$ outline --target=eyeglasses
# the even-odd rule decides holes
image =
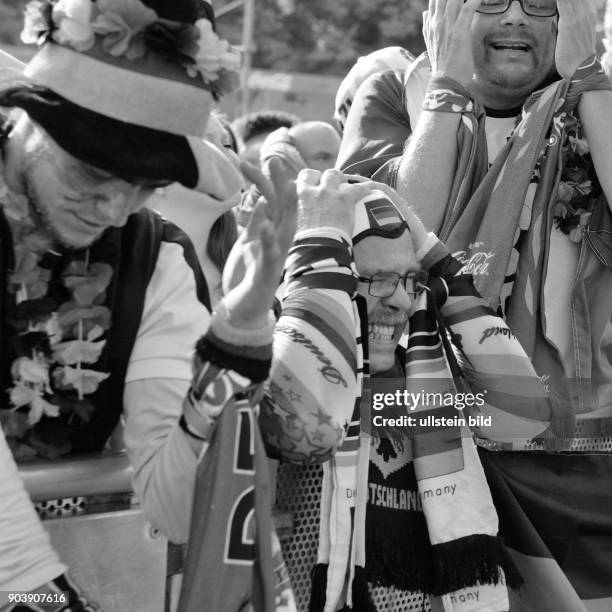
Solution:
[[[521,7],[525,14],[537,17],[551,17],[557,14],[557,4],[556,0],[516,0],[520,2]],[[486,14],[500,14],[506,12],[514,0],[482,0],[477,11]]]
[[[411,297],[415,298],[425,290],[428,276],[427,272],[423,271],[411,272],[403,276],[398,273],[392,272],[383,272],[374,274],[370,277],[366,277],[358,276],[358,281],[364,283],[368,283],[368,294],[373,297],[384,298],[392,296],[395,292],[400,281],[406,293]]]

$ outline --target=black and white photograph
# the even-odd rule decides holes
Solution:
[[[0,612],[612,612],[612,0],[0,0]]]

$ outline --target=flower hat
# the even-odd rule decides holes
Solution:
[[[27,5],[22,41],[41,45],[40,50],[22,71],[6,68],[0,70],[0,106],[21,108],[48,132],[58,145],[75,157],[119,176],[179,183],[224,200],[240,189],[242,178],[221,151],[203,139],[213,101],[237,86],[240,55],[228,42],[219,38],[214,30],[214,15],[210,4],[199,0],[34,0]]]

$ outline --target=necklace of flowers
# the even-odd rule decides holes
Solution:
[[[116,57],[125,56],[129,61],[144,57],[148,50],[183,65],[190,77],[200,77],[214,94],[230,93],[239,87],[240,52],[225,40],[218,37],[208,19],[198,19],[195,24],[182,23],[160,18],[155,11],[137,0],[33,0],[26,7],[24,26],[21,36],[22,41],[27,44],[42,44],[49,40],[71,47],[79,52],[86,52],[94,46],[96,36],[102,37],[102,48],[111,55]]]
[[[110,325],[110,310],[102,304],[113,273],[111,265],[99,262],[90,264],[88,249],[84,261],[72,260],[61,273],[61,283],[68,291],[70,298],[62,304],[47,295],[51,278],[51,271],[39,265],[46,253],[53,253],[51,241],[32,219],[26,197],[12,191],[3,183],[0,187],[0,202],[9,222],[13,236],[15,259],[14,269],[8,278],[8,291],[15,296],[16,307],[9,321],[18,334],[14,344],[17,356],[11,367],[13,385],[9,390],[12,418],[3,417],[3,427],[20,440],[43,417],[59,417],[62,413],[70,422],[76,417],[88,422],[94,407],[88,398],[110,374],[86,368],[98,360],[106,342],[99,339]]]
[[[557,202],[554,209],[554,222],[557,228],[569,237],[572,242],[580,243],[587,226],[595,205],[602,192],[597,176],[594,170],[586,140],[581,132],[578,120],[571,115],[567,115],[563,118],[568,135],[562,153],[562,173],[558,191]]]

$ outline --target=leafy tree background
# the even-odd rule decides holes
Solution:
[[[21,31],[23,10],[28,1],[25,0],[0,0],[0,42],[9,45],[20,45],[19,35]]]
[[[321,74],[344,75],[354,63],[357,57],[386,46],[396,45],[405,47],[414,53],[420,53],[424,47],[421,33],[422,15],[428,0],[256,0],[253,65],[260,68]],[[234,43],[240,41],[242,17],[231,13],[219,19],[219,30]]]
[[[424,45],[421,32],[422,13],[426,8],[428,0],[255,0],[255,22],[252,63],[254,67],[290,72],[300,72],[344,76],[358,57],[379,48],[394,45],[403,46],[414,53],[422,52]],[[0,0],[0,45],[19,45],[23,8],[28,0]],[[241,44],[242,24],[242,10],[233,10],[218,19],[218,32],[235,44]],[[217,10],[230,0],[212,0]],[[601,19],[607,0],[598,0]]]
[[[428,0],[255,0],[255,19],[253,67],[283,71],[338,75],[343,76],[359,56],[385,46],[396,45],[404,46],[414,52],[422,51],[421,30],[422,13]],[[0,0],[0,45],[19,45],[23,8],[28,0]],[[218,32],[235,44],[241,44],[242,26],[242,10],[233,10],[218,19]],[[213,6],[217,9],[225,4],[226,0],[213,0]]]

